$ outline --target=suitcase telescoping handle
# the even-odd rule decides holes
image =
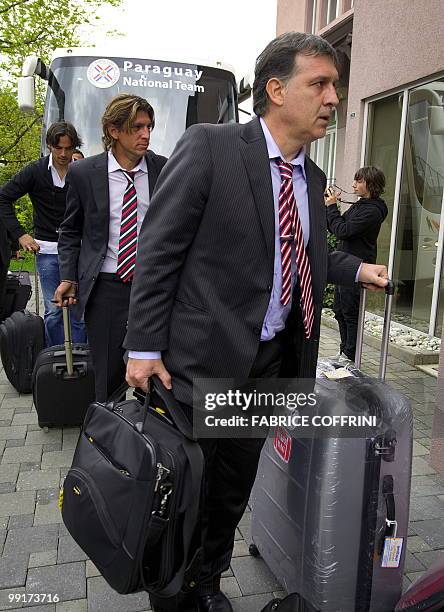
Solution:
[[[384,381],[386,372],[388,352],[390,332],[390,325],[392,304],[395,287],[393,280],[389,280],[385,288],[385,301],[384,318],[383,331],[381,345],[379,375],[379,380]],[[358,326],[355,359],[355,366],[359,369],[361,365],[362,351],[364,331],[365,315],[366,289],[361,285],[359,314],[358,319]]]
[[[35,302],[36,314],[40,316],[40,304],[39,299],[40,301],[39,292],[39,282],[38,278],[37,261],[37,256],[35,252],[34,253],[34,274],[35,298]]]
[[[66,362],[67,372],[68,376],[72,376],[74,371],[73,362],[72,339],[71,327],[70,314],[69,306],[67,305],[62,306],[63,317],[64,333],[65,342],[64,343]]]

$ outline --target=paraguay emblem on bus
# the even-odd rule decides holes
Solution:
[[[120,74],[119,68],[114,61],[107,59],[97,59],[90,63],[87,69],[87,78],[91,84],[98,88],[108,88],[113,86],[118,81]]]

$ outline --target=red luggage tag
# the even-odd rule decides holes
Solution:
[[[289,435],[283,427],[276,427],[273,445],[276,452],[282,460],[286,463],[288,463],[291,454],[292,440],[291,436]]]

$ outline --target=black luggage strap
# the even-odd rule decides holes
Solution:
[[[192,427],[181,407],[170,390],[166,389],[160,380],[157,376],[153,376],[150,380],[153,388],[168,409],[168,414],[173,421],[177,428],[187,439],[183,445],[183,449],[188,459],[191,472],[191,490],[190,495],[191,499],[201,499],[201,492],[204,460],[202,451],[199,445],[194,439],[192,433]],[[184,559],[174,578],[168,585],[157,592],[156,594],[162,597],[168,597],[176,595],[183,586],[183,575],[188,565],[188,559],[184,555]],[[188,538],[184,545],[184,550],[188,549],[188,546],[192,539],[194,531],[200,515],[200,504],[197,504],[195,513],[188,513],[183,525],[182,534]],[[151,393],[149,392],[146,399],[146,407],[149,404]],[[142,571],[142,581],[144,579]]]
[[[183,410],[171,391],[165,388],[163,384],[157,376],[151,376],[149,383],[148,392],[145,398],[145,405],[146,409],[145,418],[143,424],[142,431],[145,430],[145,422],[148,415],[148,408],[150,404],[152,392],[153,388],[168,410],[168,414],[178,430],[188,439],[195,442],[192,431],[192,427]],[[106,405],[109,409],[113,409],[114,405],[124,399],[126,393],[129,388],[128,382],[123,382],[106,401]],[[141,390],[135,388],[135,395],[141,401],[142,397]]]
[[[147,541],[150,540],[150,545],[154,547],[157,543],[162,535],[167,525],[168,521],[167,519],[164,519],[158,516],[152,516],[149,527],[147,535]]]
[[[151,399],[152,389],[157,394],[167,408],[169,416],[177,428],[185,437],[194,442],[192,427],[183,410],[171,391],[165,388],[163,384],[157,376],[150,377],[150,383],[147,395],[146,394],[145,406],[148,408]],[[148,411],[147,409],[144,422],[144,430],[145,428],[145,422],[148,415]]]
[[[396,529],[397,525],[395,508],[394,487],[394,483],[393,476],[389,475],[385,475],[383,479],[382,488],[382,492],[386,505],[386,525],[381,544],[380,554],[382,554],[385,538],[395,536],[396,534]]]

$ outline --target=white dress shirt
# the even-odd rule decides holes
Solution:
[[[53,162],[52,152],[49,157],[48,168],[51,173],[52,181],[55,187],[64,188],[65,184],[65,177],[60,177],[56,168]],[[47,241],[35,239],[35,240],[40,247],[39,253],[45,255],[49,254],[58,255],[57,245],[57,241]]]
[[[123,173],[124,168],[119,164],[111,151],[108,151],[108,158],[109,206],[110,204],[109,221],[109,232],[107,253],[102,267],[100,272],[116,273],[117,269],[118,247],[120,234],[121,216],[123,197],[125,191],[128,183],[127,179]],[[145,157],[142,157],[138,165],[133,168],[131,172],[135,172],[135,178],[134,182],[137,195],[137,231],[139,236],[140,229],[149,204],[149,192],[148,171]]]

